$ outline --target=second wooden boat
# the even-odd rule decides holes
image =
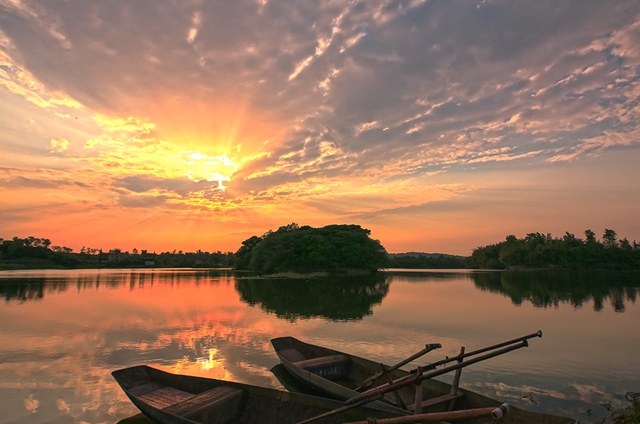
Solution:
[[[343,403],[335,400],[227,381],[168,373],[148,366],[141,365],[112,372],[112,375],[129,398],[142,413],[156,424],[180,424],[273,423],[292,424],[343,407]],[[364,421],[371,417],[378,419],[399,417],[397,414],[368,407],[358,407],[323,419],[321,423],[338,423]]]
[[[287,370],[317,393],[336,399],[348,401],[362,397],[363,393],[355,390],[364,382],[381,373],[381,365],[386,369],[393,368],[360,357],[324,347],[306,343],[291,337],[281,337],[270,340],[276,353]],[[415,384],[406,386],[385,394],[383,399],[369,403],[369,405],[395,413],[405,415],[424,412],[435,412],[500,406],[501,402],[468,390],[458,387],[457,381],[452,385],[433,379],[428,379],[421,382],[421,387]],[[574,423],[573,419],[564,417],[527,411],[513,407],[511,412],[504,419],[504,423],[530,423],[555,424]],[[391,381],[399,381],[413,378],[412,374],[402,369],[391,369],[385,378],[374,379],[369,392]],[[468,421],[471,423],[490,422],[490,417]],[[416,403],[416,391],[421,400]],[[459,380],[459,374],[453,380]]]

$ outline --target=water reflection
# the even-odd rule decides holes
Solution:
[[[377,274],[356,276],[338,276],[318,278],[312,280],[296,279],[265,279],[249,278],[236,280],[235,286],[241,300],[253,306],[258,305],[266,312],[273,313],[278,317],[293,322],[299,319],[307,319],[320,317],[335,321],[355,321],[372,314],[372,306],[381,303],[389,291],[389,285],[386,274],[378,273]]]
[[[640,349],[640,305],[634,305],[638,289],[638,274],[611,273],[592,279],[554,273],[427,273],[391,273],[365,278],[361,276],[324,280],[278,280],[238,279],[230,271],[188,270],[100,270],[0,272],[0,342],[0,423],[97,422],[112,424],[137,412],[110,376],[112,370],[143,363],[179,373],[231,380],[269,387],[282,387],[270,369],[279,362],[268,340],[285,335],[387,363],[398,362],[432,341],[444,344],[434,357],[456,355],[461,345],[471,350],[540,329],[546,334],[531,349],[465,370],[463,381],[468,388],[543,412],[575,416],[613,398],[624,402],[624,392],[637,389],[640,371],[632,366]],[[524,399],[540,402],[522,405]]]
[[[267,386],[275,385],[268,369],[275,361],[265,354],[272,325],[261,323],[260,311],[249,308],[239,301],[229,273],[198,270],[111,270],[107,272],[98,271],[34,272],[20,278],[14,273],[3,273],[0,279],[0,292],[6,301],[0,303],[0,396],[0,423],[81,422],[112,422],[135,413],[136,409],[124,396],[111,377],[110,372],[116,369],[142,363],[188,374],[251,382]]]
[[[0,296],[4,297],[7,302],[12,301],[22,302],[42,300],[48,294],[63,293],[73,287],[79,292],[83,290],[98,290],[101,286],[112,289],[127,287],[131,290],[151,287],[155,284],[162,284],[171,286],[178,285],[182,283],[199,285],[204,284],[211,284],[230,283],[234,277],[232,272],[228,270],[168,269],[123,269],[119,270],[87,270],[63,271],[49,270],[4,272],[0,274]]]
[[[556,307],[561,303],[568,303],[577,308],[581,308],[585,303],[593,301],[593,309],[597,312],[602,311],[605,303],[609,302],[614,310],[620,313],[625,311],[625,302],[635,303],[640,286],[640,272],[569,271],[556,270],[558,271],[483,273],[475,273],[469,274],[477,287],[484,291],[499,293],[510,297],[513,303],[519,306],[525,301],[531,302],[534,306],[543,308]]]

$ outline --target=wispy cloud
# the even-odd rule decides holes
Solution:
[[[86,182],[121,206],[154,209],[180,206],[197,213],[203,210],[250,214],[274,201],[301,202],[326,210],[327,203],[342,205],[349,196],[356,202],[352,208],[337,206],[334,210],[364,213],[370,210],[356,206],[358,199],[371,198],[395,204],[372,211],[425,205],[419,194],[427,187],[472,187],[465,175],[499,169],[509,176],[528,168],[543,169],[591,160],[623,149],[634,154],[640,147],[640,4],[622,0],[613,7],[607,1],[550,3],[526,2],[333,1],[290,5],[277,1],[240,0],[228,3],[156,2],[146,5],[89,0],[79,4],[0,0],[0,95],[3,102],[0,147],[9,161],[71,172],[92,169],[94,180]],[[411,197],[386,196],[400,180]]]

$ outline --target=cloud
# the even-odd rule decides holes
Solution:
[[[68,149],[69,143],[66,139],[63,138],[59,140],[52,139],[51,142],[51,148],[50,153],[55,153],[62,152]]]
[[[139,208],[150,208],[159,206],[164,204],[171,198],[168,196],[160,196],[138,195],[121,195],[118,202],[121,206]]]
[[[193,181],[186,178],[182,179],[166,179],[160,178],[150,175],[137,175],[120,178],[114,181],[114,186],[124,188],[135,193],[142,193],[154,191],[175,193],[182,197],[186,197],[194,192],[210,189],[219,187],[216,181],[213,186],[210,181]]]
[[[16,168],[0,167],[0,187],[12,188],[55,189],[78,188],[85,188],[90,185],[80,179],[88,173],[79,172],[76,180],[72,174],[66,172],[49,170],[41,170],[33,171],[27,168]]]
[[[0,120],[3,136],[0,149],[18,159],[48,168],[53,155],[56,169],[94,169],[91,187],[103,180],[105,192],[121,194],[123,203],[163,207],[180,204],[191,209],[248,208],[278,199],[342,203],[345,186],[355,200],[369,196],[372,190],[393,187],[392,182],[438,179],[437,184],[455,184],[466,171],[497,169],[517,173],[524,167],[563,166],[620,149],[634,150],[639,146],[640,116],[640,5],[637,1],[583,2],[449,1],[445,2],[376,0],[355,3],[347,0],[290,4],[281,1],[173,2],[166,0],[121,3],[87,0],[80,4],[0,0],[0,88],[3,98],[16,103]],[[419,197],[403,201],[398,207],[423,206]]]

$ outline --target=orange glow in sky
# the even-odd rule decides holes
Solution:
[[[336,2],[282,7],[278,1],[239,0],[229,4],[155,2],[147,8],[94,0],[58,3],[0,1],[0,237],[45,237],[77,251],[83,246],[158,251],[236,251],[244,239],[295,221],[299,225],[358,224],[368,229],[391,252],[422,251],[469,255],[474,247],[533,232],[561,234],[613,228],[621,238],[640,240],[640,178],[636,177],[640,149],[640,23],[640,5],[635,1],[557,7],[530,2],[513,5],[490,1],[450,2]]]

